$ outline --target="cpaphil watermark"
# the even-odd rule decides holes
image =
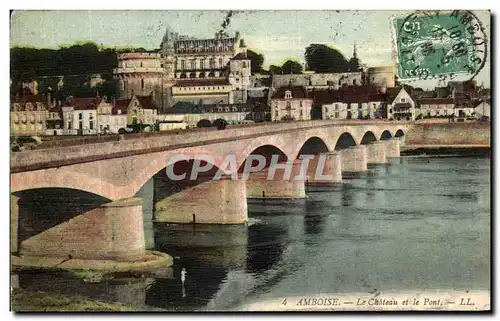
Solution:
[[[333,176],[324,173],[328,156],[327,154],[311,155],[300,155],[299,159],[295,160],[280,161],[280,155],[272,155],[270,162],[264,155],[249,155],[246,159],[241,169],[239,169],[236,155],[232,154],[227,155],[220,163],[219,167],[213,165],[217,163],[214,157],[210,155],[190,155],[178,154],[168,159],[166,170],[166,174],[169,179],[174,181],[189,180],[198,180],[199,176],[205,174],[212,173],[216,167],[217,169],[211,180],[227,179],[229,177],[233,180],[248,180],[251,173],[255,173],[267,171],[267,180],[274,180],[278,174],[281,180],[308,180],[314,178],[314,180],[334,180]],[[181,173],[174,173],[174,164],[183,161],[193,162],[191,169]],[[309,171],[310,162],[314,159],[316,167],[314,171]]]

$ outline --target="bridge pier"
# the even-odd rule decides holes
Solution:
[[[388,158],[396,158],[400,157],[400,140],[396,138],[391,138],[391,139],[380,141],[381,142],[386,145],[385,146],[385,150],[386,156]]]
[[[280,164],[276,167],[274,176],[270,179],[268,179],[268,174],[273,166],[270,167],[262,171],[254,173],[250,173],[247,183],[247,190],[246,197],[254,199],[296,199],[305,198],[305,179],[295,179],[301,172],[302,160],[298,159],[293,161],[290,178],[284,176],[285,170],[279,167]]]
[[[403,136],[396,137],[394,138],[399,140],[399,146],[404,146],[406,145],[406,141],[405,137],[406,137],[405,135]]]
[[[316,185],[333,183],[337,183],[342,181],[341,158],[341,154],[337,152],[331,152],[319,155],[314,155],[314,158],[309,161],[307,173],[308,178],[306,182],[309,185]],[[321,177],[326,176],[328,177]]]
[[[167,197],[155,203],[154,222],[160,222],[182,224],[242,224],[246,223],[248,219],[246,197],[246,188],[245,181],[240,179],[236,180],[232,180],[230,176],[225,176],[217,180],[210,180]]]
[[[19,256],[40,257],[48,257],[64,259],[97,260],[132,261],[139,259],[146,254],[143,226],[143,217],[141,199],[137,198],[129,198],[104,204],[70,219],[22,241],[19,247]]]
[[[341,150],[341,168],[342,172],[362,172],[367,171],[367,161],[368,157],[367,152],[367,147],[364,145],[360,145],[358,146],[353,146],[346,149]]]
[[[380,141],[376,141],[366,145],[367,147],[367,153],[368,157],[367,162],[369,164],[382,164],[387,163],[386,151],[384,143]]]

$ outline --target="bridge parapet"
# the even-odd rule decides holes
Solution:
[[[19,172],[100,160],[177,149],[203,145],[216,142],[231,141],[245,138],[258,137],[305,129],[336,126],[373,126],[382,125],[386,127],[400,126],[409,124],[384,121],[354,121],[313,120],[309,121],[269,123],[265,125],[240,126],[221,131],[203,131],[185,132],[177,134],[156,135],[146,136],[129,139],[124,135],[125,140],[54,148],[11,153],[11,172]]]

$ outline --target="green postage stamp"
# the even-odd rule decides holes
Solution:
[[[424,80],[432,78],[451,79],[458,75],[468,74],[473,79],[485,65],[487,50],[487,41],[483,26],[480,21],[472,12],[463,10],[455,10],[453,11],[417,11],[407,16],[393,18],[393,41],[398,71],[398,77],[400,81]]]

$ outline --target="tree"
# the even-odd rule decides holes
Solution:
[[[258,73],[262,71],[262,66],[264,62],[264,56],[255,52],[251,50],[247,50],[247,57],[251,62],[251,73]]]
[[[336,49],[327,46],[322,44],[311,44],[306,48],[305,57],[308,69],[319,73],[330,72],[345,72],[350,70],[350,65],[342,53]]]
[[[302,65],[298,62],[290,60],[288,60],[282,65],[281,69],[283,74],[301,74],[303,70],[303,69]]]
[[[281,67],[279,66],[274,65],[270,65],[269,68],[269,72],[272,74],[282,74],[283,72]]]
[[[206,119],[202,119],[197,123],[197,127],[211,127],[212,125],[213,124],[209,121],[211,120]]]
[[[212,124],[212,126],[217,127],[219,129],[224,129],[227,125],[228,124],[227,121],[221,118],[217,118],[219,119],[214,120]]]

